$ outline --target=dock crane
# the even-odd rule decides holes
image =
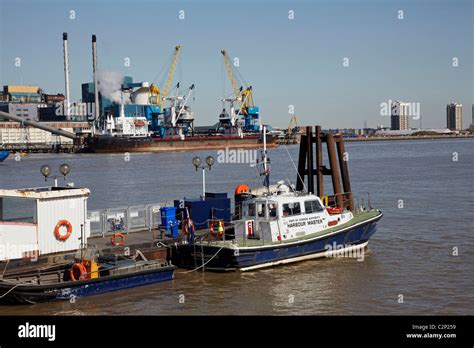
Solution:
[[[174,50],[170,65],[168,72],[167,77],[161,90],[157,86],[152,84],[150,87],[150,104],[155,105],[162,107],[164,99],[169,96],[170,89],[172,85],[177,64],[178,64],[180,54],[181,46],[177,45]]]
[[[301,129],[298,123],[297,117],[294,113],[291,118],[287,129],[285,129],[283,134],[279,137],[279,143],[282,144],[297,144],[299,140],[298,139],[298,133],[299,133]]]
[[[298,124],[297,118],[295,114],[291,117],[289,125],[286,131],[287,134],[292,134],[296,133],[300,131],[300,128]],[[294,123],[294,127],[293,125]]]
[[[239,86],[235,77],[228,52],[222,48],[221,53],[223,56],[224,62],[233,90],[233,97],[221,99],[224,104],[223,110],[220,116],[220,124],[223,125],[227,124],[232,127],[236,127],[239,115],[243,115],[245,122],[245,131],[259,131],[259,108],[254,105],[253,96],[253,91],[252,86],[244,88]],[[230,106],[230,114],[227,113],[225,106],[225,102],[229,102]]]
[[[169,119],[170,126],[174,128],[178,126],[178,124],[188,121],[193,122],[192,114],[189,110],[186,105],[192,93],[195,86],[193,83],[188,89],[188,92],[186,96],[177,95],[165,97],[164,99],[171,102],[170,111],[170,121]],[[179,83],[176,87],[179,88]]]

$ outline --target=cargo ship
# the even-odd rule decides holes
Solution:
[[[93,34],[92,41],[93,71],[94,81],[83,85],[83,100],[95,106],[94,116],[91,120],[91,135],[84,140],[85,151],[102,153],[121,152],[155,152],[200,150],[234,148],[262,148],[263,136],[259,107],[254,104],[252,86],[238,87],[231,69],[228,55],[224,49],[222,52],[234,90],[231,97],[222,99],[223,109],[216,124],[199,131],[194,126],[195,118],[188,101],[194,98],[195,85],[193,84],[186,89],[181,88],[179,82],[173,86],[173,78],[182,46],[175,46],[166,80],[161,86],[146,81],[134,82],[132,77],[98,71],[97,64],[97,38]],[[266,134],[267,147],[279,146],[273,136]]]
[[[232,148],[252,149],[261,148],[263,139],[260,133],[255,135],[247,135],[243,137],[236,135],[189,136],[183,139],[179,137],[160,138],[151,136],[143,137],[120,137],[104,135],[94,136],[88,139],[87,146],[87,150],[97,153],[132,152],[156,152],[179,151],[191,151]],[[278,147],[275,138],[267,135],[267,147]]]

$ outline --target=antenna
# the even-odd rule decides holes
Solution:
[[[300,175],[300,173],[299,173],[295,163],[292,158],[287,148],[286,144],[283,145],[286,150],[289,157],[294,167],[297,174],[297,175],[303,184],[304,190],[308,192],[306,185],[303,179]]]
[[[269,177],[270,173],[270,169],[268,165],[269,161],[267,154],[266,133],[266,125],[263,125],[263,131],[262,129],[263,135],[263,141],[262,160],[263,172],[259,174],[265,176],[264,181],[264,186],[267,187],[267,191],[270,192],[269,185],[270,187]]]

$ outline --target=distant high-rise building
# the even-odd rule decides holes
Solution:
[[[454,103],[455,102],[452,103],[447,105],[446,109],[447,111],[447,128],[451,130],[462,130],[462,104]]]
[[[391,106],[391,130],[409,130],[410,103],[404,103],[400,101],[394,101]]]

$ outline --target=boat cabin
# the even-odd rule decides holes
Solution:
[[[59,187],[44,187],[36,188],[0,190],[0,261],[27,258],[34,259],[42,255],[69,252],[79,249],[82,241],[86,242],[90,234],[90,225],[87,216],[87,200],[90,194],[89,189],[83,188]]]
[[[254,239],[274,242],[290,240],[312,234],[346,221],[353,217],[351,212],[345,211],[337,215],[330,215],[318,196],[311,194],[301,194],[290,192],[289,193],[260,196],[243,202],[242,207],[242,219],[235,222],[235,239]]]

